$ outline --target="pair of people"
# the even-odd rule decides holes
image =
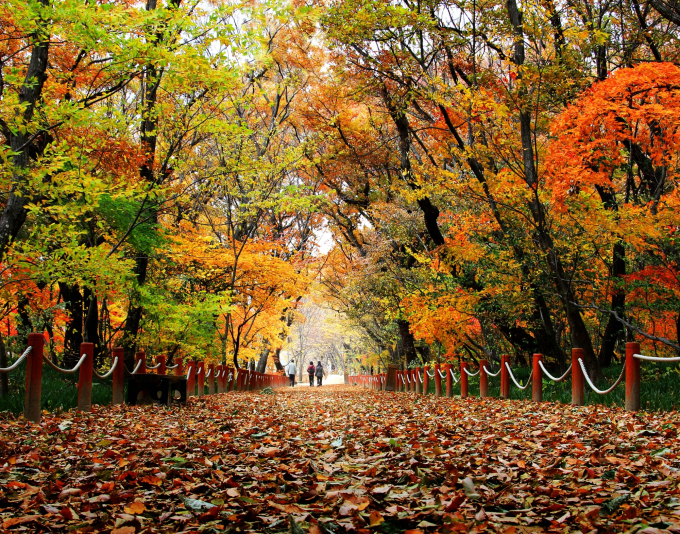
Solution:
[[[314,384],[314,375],[317,379],[317,386],[321,386],[323,377],[325,373],[322,364],[319,360],[317,366],[314,366],[313,362],[310,361],[307,370],[309,377],[309,384],[312,388]]]

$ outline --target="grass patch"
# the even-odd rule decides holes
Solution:
[[[78,373],[66,375],[57,372],[45,365],[43,369],[41,396],[41,409],[52,412],[72,409],[77,407],[78,397]],[[0,398],[0,412],[9,412],[16,415],[22,414],[24,409],[26,372],[25,363],[9,374],[9,395]],[[101,381],[94,377],[92,392],[92,405],[110,405],[112,400],[112,378]]]

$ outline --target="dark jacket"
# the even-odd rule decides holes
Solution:
[[[316,377],[323,377],[324,373],[324,370],[321,364],[319,364],[316,366],[315,373]]]

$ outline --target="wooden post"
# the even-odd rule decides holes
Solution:
[[[136,354],[135,361],[135,368],[140,361],[141,361],[141,365],[138,369],[136,374],[146,374],[147,372],[146,361],[146,355],[145,351],[141,351]]]
[[[28,344],[32,348],[27,357],[25,396],[24,415],[25,419],[32,422],[39,423],[41,419],[41,389],[44,342],[44,336],[40,333],[31,333],[28,337]]]
[[[401,391],[401,371],[397,371],[396,374],[396,391]]]
[[[226,376],[224,376],[226,373],[226,366],[220,364],[216,365],[216,385],[217,393],[224,393],[226,389]]]
[[[480,398],[488,397],[488,376],[484,368],[488,365],[488,360],[479,360],[479,365],[480,387]]]
[[[461,376],[460,380],[461,386],[461,398],[468,398],[468,376],[465,371],[468,366],[467,362],[461,362]]]
[[[198,396],[200,397],[205,395],[205,365],[203,361],[197,362],[197,372],[196,377],[197,375],[198,391]]]
[[[640,367],[641,361],[633,356],[640,353],[640,344],[635,342],[630,342],[626,344],[626,358],[625,362],[626,368],[626,394],[625,407],[627,411],[636,411],[640,409]]]
[[[542,370],[540,366],[540,362],[542,361],[542,354],[533,354],[533,366],[532,397],[533,401],[538,402],[542,402]]]
[[[420,367],[416,367],[415,371],[415,375],[414,375],[416,379],[415,384],[415,392],[418,394],[422,394],[422,383],[420,377],[421,373],[421,369]]]
[[[208,394],[211,395],[215,394],[215,372],[216,374],[215,364],[209,364],[208,367],[208,374],[209,372],[208,381]]]
[[[578,361],[579,359],[583,359],[584,355],[583,349],[579,348],[572,348],[572,404],[580,406],[584,405],[585,401],[584,379],[582,370]]]
[[[92,383],[94,343],[81,343],[80,350],[80,354],[86,356],[79,370],[78,395],[78,411],[91,412]]]
[[[189,360],[187,368],[187,398],[191,397],[196,395],[196,362],[193,360]]]
[[[112,360],[114,361],[118,358],[117,364],[112,374],[113,383],[112,400],[112,405],[120,405],[124,403],[124,386],[125,374],[124,353],[124,349],[121,347],[117,347],[112,350]]]
[[[502,355],[501,360],[501,384],[500,393],[502,398],[507,399],[510,397],[510,380],[509,373],[507,368],[506,363],[509,364],[510,359],[509,355]]]
[[[183,359],[182,357],[175,357],[174,359],[175,365],[178,367],[175,367],[175,373],[173,373],[177,376],[184,376]]]
[[[440,364],[436,363],[434,369],[435,367],[435,396],[440,397],[442,396],[442,384],[440,372]]]
[[[422,385],[423,389],[422,394],[424,395],[428,395],[429,393],[429,380],[430,378],[428,373],[429,371],[429,366],[425,366],[423,372],[423,383]]]
[[[156,358],[156,362],[159,366],[156,370],[157,375],[165,376],[167,372],[167,357],[164,355],[158,355]]]

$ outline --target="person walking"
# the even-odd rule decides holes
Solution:
[[[289,361],[289,362],[286,367],[286,374],[288,375],[290,382],[290,386],[294,388],[295,382],[295,378],[297,370],[296,366],[294,362],[295,361]]]
[[[307,370],[309,377],[309,386],[312,387],[314,386],[315,367],[312,361],[310,361]]]
[[[318,361],[318,363],[315,369],[315,374],[317,378],[317,387],[323,386],[322,385],[322,380],[325,373],[321,361]]]

